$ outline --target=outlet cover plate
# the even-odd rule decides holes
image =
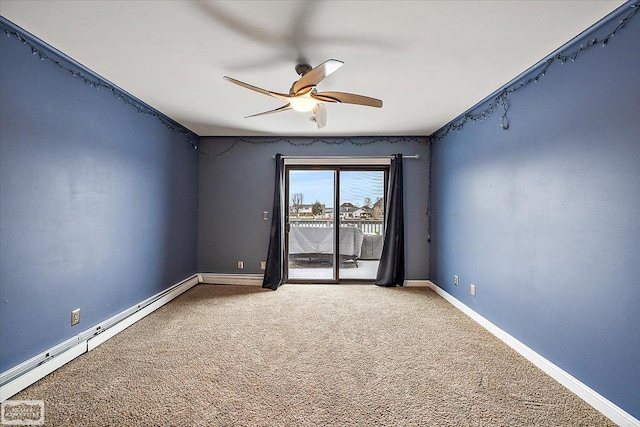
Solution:
[[[80,323],[80,309],[76,309],[71,312],[71,326],[74,326]]]

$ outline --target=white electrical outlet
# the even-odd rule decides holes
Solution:
[[[459,279],[457,275],[454,275],[454,284],[455,286],[459,286]]]
[[[264,261],[263,260],[260,264],[260,266],[261,270],[265,270],[266,268],[266,262]]]
[[[470,290],[471,296],[476,296],[476,285],[472,284],[470,286]]]
[[[237,268],[240,269],[244,269],[244,262],[242,261],[238,261],[237,264]]]
[[[71,312],[71,326],[74,326],[80,323],[80,309],[76,309]]]

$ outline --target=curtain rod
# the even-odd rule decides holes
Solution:
[[[282,158],[285,159],[348,159],[352,158],[367,159],[384,159],[393,157],[391,156],[287,156],[283,155]],[[415,159],[420,159],[419,153],[415,155],[403,155],[402,158]],[[275,153],[272,157],[273,158],[277,157]]]

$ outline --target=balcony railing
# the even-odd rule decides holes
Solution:
[[[347,219],[340,219],[340,226],[353,226],[359,228],[364,234],[374,234],[383,235],[384,226],[383,225],[383,220],[363,219],[358,219],[351,218]],[[290,218],[289,223],[290,221],[291,226],[306,227],[333,227],[333,219],[295,218]]]

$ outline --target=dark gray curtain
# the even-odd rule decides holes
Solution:
[[[388,201],[387,199],[384,239],[383,247],[375,284],[379,286],[391,287],[396,286],[403,286],[404,282],[404,235],[403,202],[403,177],[402,154],[395,154],[392,159],[391,163],[389,181],[389,187],[387,193]]]
[[[276,166],[274,196],[272,212],[272,221],[270,233],[270,238],[266,263],[266,267],[262,287],[275,290],[285,282],[285,263],[283,223],[284,196],[285,192],[284,187],[285,183],[284,170],[284,160],[281,154],[276,154]]]

